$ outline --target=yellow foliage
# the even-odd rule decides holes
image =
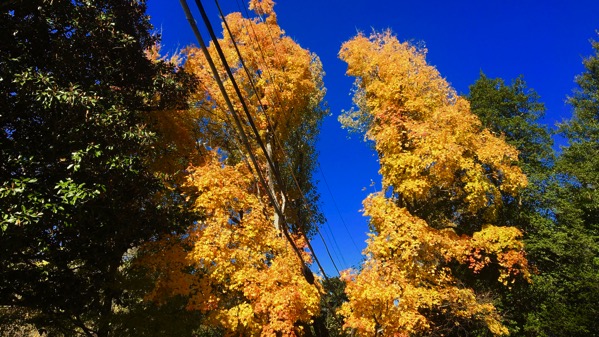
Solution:
[[[143,263],[158,274],[157,286],[147,298],[160,302],[174,295],[188,296],[188,310],[198,310],[206,313],[211,323],[224,328],[231,333],[268,336],[280,334],[287,336],[297,336],[296,322],[307,322],[319,312],[320,291],[305,280],[301,272],[302,264],[289,244],[274,227],[272,221],[272,210],[265,207],[267,200],[256,194],[256,183],[244,163],[233,166],[224,165],[220,160],[217,153],[213,152],[204,166],[190,167],[186,187],[198,195],[193,206],[203,217],[182,237],[165,239],[147,248]],[[296,237],[296,245],[303,248],[304,242]]]
[[[453,266],[465,265],[475,274],[491,266],[500,270],[498,282],[508,285],[517,277],[529,278],[519,229],[494,225],[496,214],[501,207],[502,195],[515,195],[526,183],[526,178],[516,165],[518,154],[515,149],[483,128],[477,117],[471,113],[468,102],[456,94],[434,68],[425,62],[425,51],[399,41],[388,32],[367,36],[359,35],[342,46],[340,57],[349,64],[347,74],[356,77],[357,92],[354,98],[358,111],[352,110],[340,119],[349,127],[364,130],[378,152],[384,186],[388,194],[373,194],[365,202],[365,215],[369,217],[372,230],[365,253],[366,259],[359,274],[345,273],[347,301],[339,312],[346,317],[345,328],[355,328],[359,336],[405,336],[434,331],[445,333],[471,320],[483,325],[494,335],[508,334],[490,298],[467,287],[454,275]],[[470,224],[462,219],[472,219],[489,224],[481,228]]]
[[[187,310],[199,310],[206,315],[206,324],[222,327],[230,336],[303,336],[300,324],[309,322],[320,311],[320,285],[310,285],[303,276],[303,265],[290,244],[274,224],[274,209],[266,195],[265,187],[258,184],[247,163],[233,123],[233,118],[202,52],[196,48],[187,48],[183,68],[199,78],[199,88],[192,96],[191,109],[162,116],[157,122],[161,128],[169,129],[174,136],[188,139],[191,135],[189,127],[199,126],[201,145],[201,160],[191,160],[180,186],[186,191],[185,197],[198,217],[188,228],[184,235],[168,237],[145,246],[139,261],[151,270],[156,278],[156,285],[146,299],[161,303],[176,295],[187,298]],[[272,0],[251,0],[249,8],[267,18],[263,20],[244,18],[238,13],[227,15],[226,20],[245,63],[256,91],[252,86],[230,37],[226,31],[219,43],[229,64],[262,140],[273,149],[273,160],[279,169],[284,168],[286,156],[280,147],[302,126],[322,119],[323,110],[318,108],[324,97],[322,65],[317,57],[285,35],[277,23]],[[258,155],[260,169],[266,171],[266,158],[260,150],[230,79],[217,61],[221,78],[248,135],[253,152]],[[306,242],[292,233],[292,239],[303,255],[304,260],[310,262],[311,258],[304,250]],[[298,191],[287,194],[289,204],[299,197]],[[219,59],[215,48],[212,44],[208,50],[215,60]],[[265,178],[272,184],[274,179],[271,171]],[[188,148],[176,147],[173,151],[193,151]]]
[[[249,5],[250,10],[254,10],[257,14],[262,15],[274,15],[274,11],[273,8],[275,3],[271,0],[250,0]]]
[[[282,140],[287,139],[290,133],[307,118],[313,107],[321,102],[324,96],[322,65],[315,55],[304,49],[289,37],[284,35],[283,31],[276,23],[259,21],[255,19],[243,18],[240,13],[232,13],[225,18],[257,90],[253,90],[229,35],[225,31],[219,43],[238,83],[251,115],[264,139],[268,139],[271,134]],[[188,48],[187,59],[184,68],[199,77],[204,89],[194,98],[200,105],[199,110],[208,118],[218,121],[229,122],[231,112],[226,109],[226,105],[202,52],[196,48]],[[242,105],[237,97],[230,81],[225,81],[225,86],[237,112],[242,113]],[[260,8],[271,8],[272,1],[263,0],[251,2]],[[212,46],[208,49],[214,59],[218,59],[216,49]],[[220,77],[227,78],[224,69]],[[248,134],[252,133],[247,125]]]
[[[477,320],[485,322],[490,331],[496,335],[507,334],[507,330],[502,324],[499,316],[489,299],[479,297],[472,289],[465,288],[452,274],[447,262],[467,263],[476,272],[490,264],[492,259],[484,259],[479,253],[484,251],[487,256],[496,256],[499,260],[502,275],[499,281],[506,283],[522,272],[528,273],[525,260],[522,255],[522,243],[516,240],[520,233],[514,228],[492,227],[502,233],[495,235],[485,229],[472,237],[456,235],[452,230],[437,230],[427,225],[425,221],[412,215],[404,208],[400,208],[391,200],[378,193],[365,201],[365,215],[369,216],[376,235],[371,233],[366,251],[367,259],[358,275],[346,271],[344,275],[349,301],[343,304],[340,313],[346,317],[345,327],[356,329],[359,335],[373,335],[375,331],[382,330],[384,335],[407,335],[428,330],[447,328],[435,326],[423,312],[437,313],[446,316],[445,326],[459,325],[462,320]]]
[[[484,208],[492,215],[493,208],[501,206],[500,192],[514,193],[526,185],[526,178],[515,164],[518,154],[514,148],[484,129],[476,116],[470,112],[469,104],[465,99],[458,97],[436,70],[425,62],[425,52],[405,43],[401,43],[388,32],[368,37],[360,35],[344,44],[339,56],[348,63],[347,75],[358,77],[359,90],[364,92],[360,96],[365,102],[357,104],[364,107],[360,113],[372,115],[372,123],[368,129],[367,136],[374,141],[379,157],[384,186],[393,186],[393,191],[404,199],[410,201],[426,198],[433,188],[441,190],[448,196],[465,204],[464,212],[475,214]]]

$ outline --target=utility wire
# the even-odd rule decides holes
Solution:
[[[240,100],[243,109],[259,144],[275,177],[280,190],[285,196],[284,186],[280,174],[275,165],[262,141],[259,133],[239,88],[236,82],[232,72],[226,60],[208,17],[202,4],[201,0],[195,0],[197,6],[208,30],[215,47],[228,74],[237,95]],[[314,259],[318,266],[324,277],[327,278],[326,273],[323,268],[318,259],[310,242],[304,233],[300,230],[301,235],[305,238],[308,247],[312,252]],[[319,231],[319,234],[325,245],[327,252],[333,263],[338,273],[339,273],[338,269],[333,260],[324,240]],[[283,223],[286,224],[285,217],[281,209],[277,207],[280,218],[283,219]],[[234,39],[231,39],[234,45],[240,59],[242,59]],[[221,10],[220,12],[224,22],[226,22]],[[284,234],[289,235],[285,229]],[[243,62],[245,70],[248,71]],[[300,189],[300,193],[304,196]],[[220,8],[219,4],[216,5]],[[231,34],[230,30],[227,31]],[[275,136],[273,132],[273,137]]]
[[[291,158],[285,153],[285,149],[277,138],[268,115],[256,88],[252,77],[245,63],[230,29],[218,2],[218,0],[214,0],[218,9],[223,22],[234,46],[239,59],[245,71],[252,88],[257,98],[261,108],[272,134],[273,138],[277,143],[287,158]],[[325,279],[328,279],[326,274],[318,261],[316,254],[310,242],[304,233],[301,233],[305,239],[307,244],[322,272]],[[338,269],[325,241],[317,226],[316,228],[318,233],[322,240],[331,261],[338,274],[340,275],[339,269]],[[305,204],[307,204],[306,198],[293,172],[292,166],[290,163],[291,174],[296,185]],[[268,65],[262,51],[259,43],[257,43],[258,47],[261,51],[263,60],[267,71],[268,71]],[[327,303],[327,305],[331,311],[335,310]],[[274,84],[275,82],[271,75],[271,80]],[[281,101],[279,97],[279,106]]]
[[[253,79],[248,69],[238,48],[234,37],[232,34],[221,8],[218,0],[215,0],[215,2],[222,20],[235,49],[241,64],[247,76],[252,89],[256,94],[259,104],[264,115],[273,138],[283,152],[284,155],[289,158],[283,145],[282,145],[274,131],[270,118],[266,112],[265,107],[260,98]],[[323,236],[318,227],[315,228],[322,241],[326,251],[332,263],[338,274],[340,274],[339,270],[334,260],[331,255],[329,248]],[[273,84],[276,83],[270,71],[263,51],[259,43],[256,43],[258,49],[261,54],[265,67]],[[296,185],[305,204],[308,203],[300,185],[293,171],[290,171],[291,175]],[[276,44],[275,40],[269,27],[267,27],[274,48]],[[338,252],[341,252],[335,238],[331,233]],[[275,91],[275,96],[278,98],[280,107],[282,103],[277,91]],[[254,36],[258,36],[257,35],[250,23]],[[305,238],[312,251],[313,251],[308,239]],[[250,17],[246,9],[246,16]],[[263,22],[264,22],[264,18],[260,17]],[[280,82],[278,87],[281,89]],[[345,261],[342,256],[341,260]],[[354,246],[357,247],[354,242]]]
[[[224,24],[242,66],[248,78],[250,84],[258,100],[259,104],[267,122],[271,135],[283,152],[286,157],[289,158],[283,146],[277,137],[265,107],[260,98],[253,79],[245,63],[232,33],[229,27],[218,0],[214,0],[222,20]],[[332,256],[324,238],[319,229],[316,228],[318,234],[322,241],[326,251],[337,273],[340,274],[339,270]],[[290,172],[295,183],[304,202],[304,206],[308,204],[301,187],[292,169]],[[314,252],[314,250],[305,234],[302,232],[307,244],[312,252]],[[263,55],[263,60],[268,71],[268,66]],[[274,84],[275,82],[271,75],[271,80]],[[259,49],[260,48],[259,43],[257,43]],[[280,182],[282,179],[278,178]],[[274,39],[273,41],[273,47],[274,45]],[[283,186],[279,187],[283,189]]]
[[[271,169],[276,173],[277,169],[269,155],[251,115],[242,94],[230,68],[220,45],[201,1],[202,0],[194,0],[200,11],[200,13],[219,56],[232,84],[242,106],[242,109],[246,116],[257,141],[265,156]],[[277,180],[278,187],[282,189],[282,182]],[[279,176],[275,177],[279,180]]]
[[[232,83],[240,102],[257,140],[262,150],[275,177],[280,190],[285,195],[284,187],[278,171],[275,165],[262,141],[259,133],[239,88],[218,41],[201,0],[195,0],[206,27],[209,33],[223,65]],[[276,198],[266,183],[266,180],[262,177],[264,188],[268,190],[268,193],[283,224],[282,230],[284,234],[293,245],[296,250],[298,250],[298,256],[302,257],[289,234],[286,227],[287,223],[285,219],[285,215],[280,207]],[[326,274],[311,245],[308,239],[306,241],[307,245],[314,255],[314,259],[323,274],[324,277],[327,278]],[[248,151],[254,156],[248,141],[246,139]],[[229,108],[233,110],[233,106],[228,99]],[[259,168],[256,161],[254,164],[258,172]],[[224,86],[220,88],[225,96]],[[241,123],[238,123],[238,127],[242,128]],[[209,54],[206,48],[206,54]],[[216,77],[219,74],[215,73]]]
[[[361,252],[357,245],[353,238],[343,217],[337,204],[333,194],[328,183],[323,170],[319,163],[318,162],[318,167],[326,187],[333,201],[334,206],[349,237],[350,237],[351,241],[357,252]]]

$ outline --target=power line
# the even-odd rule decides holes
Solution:
[[[243,109],[259,144],[267,160],[269,166],[275,178],[283,196],[285,196],[284,187],[279,173],[275,165],[262,141],[259,133],[239,88],[218,41],[202,3],[201,0],[195,0],[206,27],[207,28],[218,54],[239,99]],[[286,227],[285,215],[277,201],[276,197],[270,189],[258,168],[257,160],[254,165],[262,178],[262,182],[264,187],[268,192],[269,197],[274,206],[276,211],[283,223],[282,230],[284,234],[297,251],[298,255],[305,266],[305,264],[299,251],[289,234]],[[306,243],[313,254],[314,259],[323,274],[324,277],[327,278],[326,274],[309,241],[306,237]],[[250,153],[251,157],[255,158],[249,143],[246,138],[247,148]],[[228,98],[227,100],[230,109],[234,112],[234,108]],[[223,86],[220,86],[222,93],[228,96]],[[205,54],[209,55],[206,46],[204,45]],[[238,123],[238,127],[243,131],[241,123]],[[218,75],[214,67],[213,71],[218,78]]]
[[[245,71],[251,86],[257,97],[261,107],[264,107],[259,96],[253,80],[246,66],[242,56],[237,46],[235,39],[230,30],[221,8],[218,0],[215,0],[215,2],[230,38],[234,46],[241,64]],[[325,180],[327,188],[347,233],[350,237],[351,241],[358,252],[360,251],[347,227],[347,226],[341,214],[328,184],[319,163],[317,162],[318,167]],[[267,62],[262,49],[260,43],[256,43],[257,48],[260,53],[266,69],[272,83],[277,84],[269,69],[268,62]],[[325,240],[324,239],[318,228],[316,229],[334,265],[335,264],[332,258]],[[275,140],[285,155],[285,156],[289,157],[286,152],[283,145],[281,144],[273,130],[272,133]],[[303,199],[307,203],[300,186],[292,170],[291,174],[295,183],[298,188]],[[277,44],[271,31],[268,25],[266,27],[268,31],[273,47]],[[272,130],[272,124],[269,117],[266,113],[266,109],[263,108],[262,111],[265,116],[268,125]],[[333,242],[339,252],[340,250],[334,235],[331,233],[333,240]],[[275,95],[278,100],[279,106],[283,105],[277,91],[275,91]],[[250,27],[257,41],[257,35],[250,21]],[[248,11],[244,7],[246,16],[250,17]],[[264,20],[260,15],[260,19],[264,22]],[[341,260],[343,260],[343,254],[341,254]],[[249,37],[249,30],[246,29]],[[282,89],[279,82],[279,89]],[[237,4],[241,8],[238,1]]]
[[[195,0],[206,27],[207,28],[218,54],[225,69],[234,88],[236,94],[239,99],[245,114],[257,141],[265,156],[268,162],[269,167],[275,172],[277,171],[274,163],[268,154],[268,152],[261,138],[258,130],[249,111],[242,94],[230,68],[213,29],[202,3],[201,0]],[[283,188],[281,182],[277,181],[279,188]],[[228,108],[232,108],[232,106]]]
[[[242,67],[247,75],[249,83],[257,98],[262,111],[273,138],[286,157],[290,158],[274,131],[273,123],[270,120],[270,118],[266,112],[266,109],[259,95],[252,77],[243,59],[243,58],[221,8],[218,0],[214,0],[227,32],[232,42]],[[332,263],[338,274],[340,274],[339,270],[334,260],[331,255],[329,248],[323,236],[318,227],[315,228],[322,241],[326,251]],[[309,204],[296,177],[292,169],[290,172],[294,182],[297,187],[305,205]],[[266,69],[270,77],[272,83],[276,84],[270,71],[260,44],[256,43],[257,47],[260,52]],[[270,36],[274,48],[275,42],[269,27],[267,27]],[[333,241],[338,251],[341,252],[338,245],[333,235]],[[278,98],[280,107],[282,104],[281,100],[278,96],[278,92],[275,91],[275,95]],[[313,250],[307,237],[304,236],[307,243],[310,247],[310,250]],[[256,33],[252,27],[251,27],[255,37]],[[279,88],[281,89],[279,82]]]
[[[250,145],[236,113],[225,90],[207,49],[195,24],[185,0],[180,0],[190,24],[194,30],[194,32],[210,65],[212,71],[219,85],[219,88],[225,99],[229,108],[235,119],[236,124],[239,130],[244,144],[247,149],[253,164],[255,167],[261,183],[268,193],[268,195],[276,211],[286,225],[285,216],[278,206],[276,199],[268,187],[260,171]],[[314,276],[306,264],[293,240],[290,237],[286,227],[283,227],[283,232],[301,261],[303,268],[303,275],[310,284],[314,284]],[[328,278],[316,255],[314,250],[305,234],[300,232],[305,239],[315,261],[319,267],[325,280]],[[211,26],[200,1],[195,0],[201,12],[207,27],[209,31],[213,30]],[[222,61],[227,71],[234,86],[236,86],[234,78],[223,55],[219,52]],[[235,89],[241,101],[247,115],[249,123],[253,123],[251,116],[247,108],[243,102],[243,98],[237,88]],[[340,273],[328,249],[320,231],[316,228],[326,248],[330,258],[338,273]],[[297,185],[302,197],[306,202],[305,197],[295,176],[293,176],[294,180]],[[280,182],[283,180],[278,176],[279,187],[284,196],[284,186]],[[211,31],[212,38],[218,50],[218,41]],[[272,168],[275,175],[280,174],[274,168],[272,161],[268,160]],[[262,147],[266,157],[268,159],[269,155],[267,151]],[[257,141],[261,141],[259,133],[256,132]],[[236,49],[239,55],[241,61],[242,58],[236,46]],[[248,71],[248,78],[252,79]],[[333,310],[328,303],[329,310]],[[236,40],[232,39],[234,45]],[[223,16],[223,21],[226,21]],[[283,150],[285,149],[281,146]]]
[[[353,245],[357,251],[357,252],[361,252],[357,245],[353,238],[343,217],[341,213],[337,203],[331,190],[326,178],[323,170],[319,163],[318,162],[318,167],[326,187],[328,191],[333,202],[333,204],[341,220],[342,224],[351,240]]]

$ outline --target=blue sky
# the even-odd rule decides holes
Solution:
[[[532,0],[467,0],[463,1],[337,0],[280,0],[275,7],[280,26],[303,47],[318,54],[324,66],[327,91],[326,99],[332,115],[325,119],[318,144],[320,170],[313,175],[319,180],[322,208],[329,222],[321,230],[338,267],[342,269],[359,265],[361,258],[360,251],[365,247],[367,220],[361,216],[362,201],[368,194],[380,188],[376,157],[367,144],[355,135],[350,138],[337,121],[340,111],[351,107],[351,90],[353,79],[345,76],[346,65],[336,57],[341,44],[361,31],[366,33],[390,28],[401,40],[424,44],[428,49],[428,62],[435,66],[460,94],[466,94],[469,86],[478,78],[481,70],[489,77],[502,77],[508,82],[522,74],[528,85],[540,95],[547,108],[545,122],[550,126],[571,116],[571,110],[564,102],[575,87],[574,77],[584,71],[582,59],[593,53],[589,39],[599,39],[595,31],[599,29],[599,0],[548,1]],[[162,33],[163,52],[174,51],[196,42],[178,1],[147,0],[149,13],[156,29]],[[318,236],[312,241],[316,252],[330,277],[336,274]],[[203,0],[207,11],[212,17],[212,24],[219,31],[220,25],[213,0]],[[242,0],[219,0],[225,12],[238,11]],[[328,192],[325,179],[334,197]],[[190,7],[195,8],[193,1],[189,1]]]

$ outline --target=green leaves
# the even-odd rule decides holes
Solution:
[[[2,211],[2,217],[0,220],[0,229],[5,232],[9,225],[14,225],[21,226],[29,224],[38,220],[42,213],[31,204],[35,205],[44,204],[44,200],[39,198],[32,190],[31,186],[37,182],[37,179],[31,178],[23,178],[21,179],[16,179],[8,182],[4,182],[0,188],[0,198],[7,199],[15,199],[23,201],[23,203],[15,203],[11,205],[9,209]]]
[[[62,202],[69,205],[75,205],[79,202],[81,202],[98,195],[102,192],[98,189],[90,189],[85,187],[85,183],[76,184],[71,178],[67,178],[66,180],[58,182],[56,186],[54,187],[57,191],[57,195],[60,197]]]
[[[573,108],[573,118],[559,125],[559,132],[568,139],[568,146],[562,148],[562,152],[556,161],[555,178],[548,195],[551,199],[554,211],[552,221],[547,228],[542,228],[532,238],[533,254],[539,256],[538,263],[540,274],[535,278],[534,295],[539,304],[530,314],[526,327],[528,331],[540,336],[596,336],[599,326],[597,319],[599,315],[599,267],[597,260],[599,253],[599,113],[599,44],[593,41],[594,55],[584,60],[586,71],[575,79],[579,87],[569,101]]]
[[[191,77],[177,74],[173,65],[148,59],[145,52],[155,44],[143,1],[108,0],[88,1],[53,0],[9,1],[0,15],[0,132],[4,135],[0,144],[0,305],[27,309],[39,324],[69,336],[84,333],[107,337],[110,328],[113,300],[122,294],[119,277],[123,253],[140,243],[177,230],[176,219],[185,217],[172,191],[150,165],[158,154],[154,149],[160,135],[150,117],[159,114],[155,110],[184,106]],[[161,101],[159,97],[169,97],[168,102]]]
[[[472,112],[479,117],[484,127],[491,129],[497,136],[505,136],[507,142],[516,147],[520,153],[521,166],[525,173],[529,176],[540,171],[544,171],[553,164],[552,141],[547,127],[539,123],[545,112],[544,104],[540,102],[538,94],[533,90],[528,88],[522,76],[518,77],[508,85],[500,78],[490,79],[481,72],[480,77],[474,84],[469,87],[470,91],[467,97],[471,105]]]

